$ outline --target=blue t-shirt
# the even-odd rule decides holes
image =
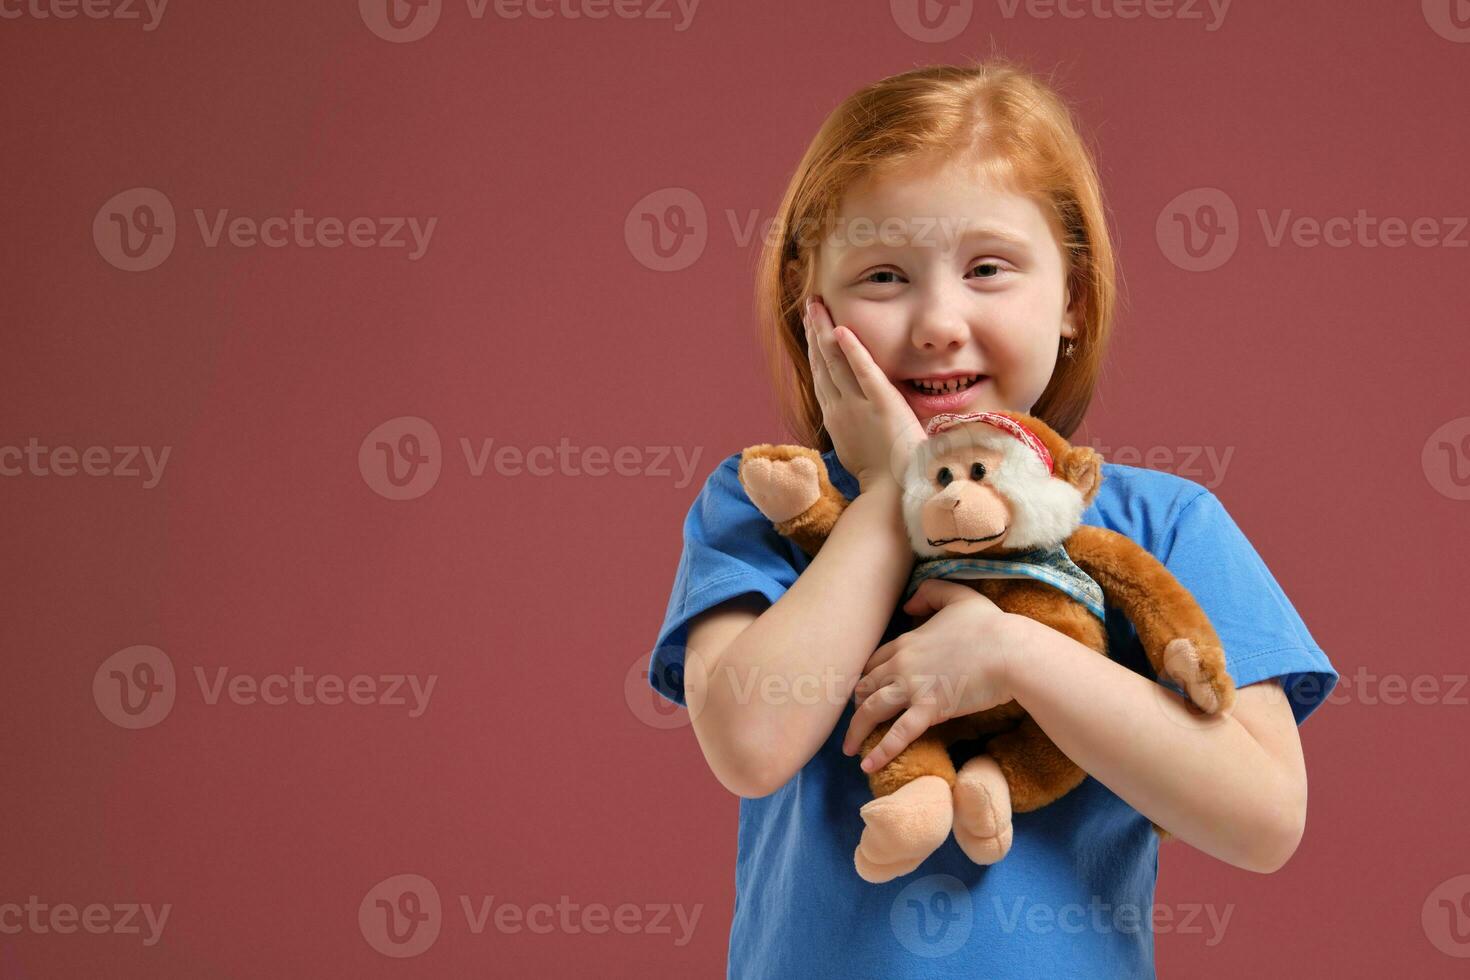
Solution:
[[[867,883],[855,871],[853,854],[864,826],[858,809],[873,797],[858,758],[842,755],[841,744],[855,706],[850,701],[819,752],[787,783],[768,797],[740,800],[735,886],[727,975],[736,980],[1077,976],[1154,977],[1152,914],[1160,844],[1146,818],[1091,776],[1060,800],[1038,810],[1014,815],[1010,853],[991,867],[976,865],[950,837],[914,871],[882,884]],[[1273,677],[1284,686],[1299,725],[1328,695],[1339,677],[1262,560],[1213,493],[1186,478],[1142,468],[1104,462],[1102,486],[1081,520],[1129,536],[1164,563],[1200,602],[1223,641],[1229,671],[1238,688]],[[746,496],[737,476],[739,454],[732,454],[712,473],[686,516],[682,557],[650,665],[649,681],[660,694],[684,706],[683,657],[690,619],[732,597],[755,593],[774,604],[811,560],[795,544],[779,536]],[[1116,608],[1107,608],[1110,657],[1149,678],[1156,679],[1131,626]],[[824,457],[832,484],[851,500],[859,488],[830,450]],[[897,607],[881,642],[913,628],[914,623]]]

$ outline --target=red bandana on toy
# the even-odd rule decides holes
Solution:
[[[972,422],[982,422],[1002,430],[1015,437],[1034,451],[1044,464],[1049,475],[1054,472],[1052,456],[1043,443],[1032,432],[1009,417],[995,412],[982,412],[967,414],[944,413],[935,416],[929,420],[926,426],[926,434],[932,436],[954,427]]]

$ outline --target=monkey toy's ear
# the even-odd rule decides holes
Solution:
[[[1068,449],[1055,466],[1055,475],[1074,486],[1082,495],[1084,505],[1090,505],[1097,493],[1102,479],[1102,457],[1092,448],[1085,446],[1073,446]]]

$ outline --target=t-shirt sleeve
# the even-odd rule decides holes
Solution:
[[[1207,489],[1186,503],[1158,552],[1161,561],[1194,596],[1209,617],[1222,642],[1229,671],[1237,688],[1274,678],[1287,693],[1298,726],[1329,696],[1339,676],[1264,562],[1216,496]]]
[[[799,573],[793,563],[796,547],[781,536],[750,501],[738,479],[739,453],[726,458],[712,473],[688,512],[683,529],[683,548],[666,612],[650,659],[649,682],[656,692],[686,708],[684,685],[684,659],[689,621],[699,614],[731,598],[753,593],[773,604],[793,584]]]

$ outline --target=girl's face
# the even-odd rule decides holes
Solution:
[[[1007,191],[972,168],[945,163],[855,185],[843,200],[835,230],[822,241],[817,260],[816,291],[836,324],[849,326],[922,423],[937,414],[1008,409],[1028,413],[1050,382],[1061,338],[1077,336],[1066,288],[1066,257],[1048,214],[1032,198]]]

